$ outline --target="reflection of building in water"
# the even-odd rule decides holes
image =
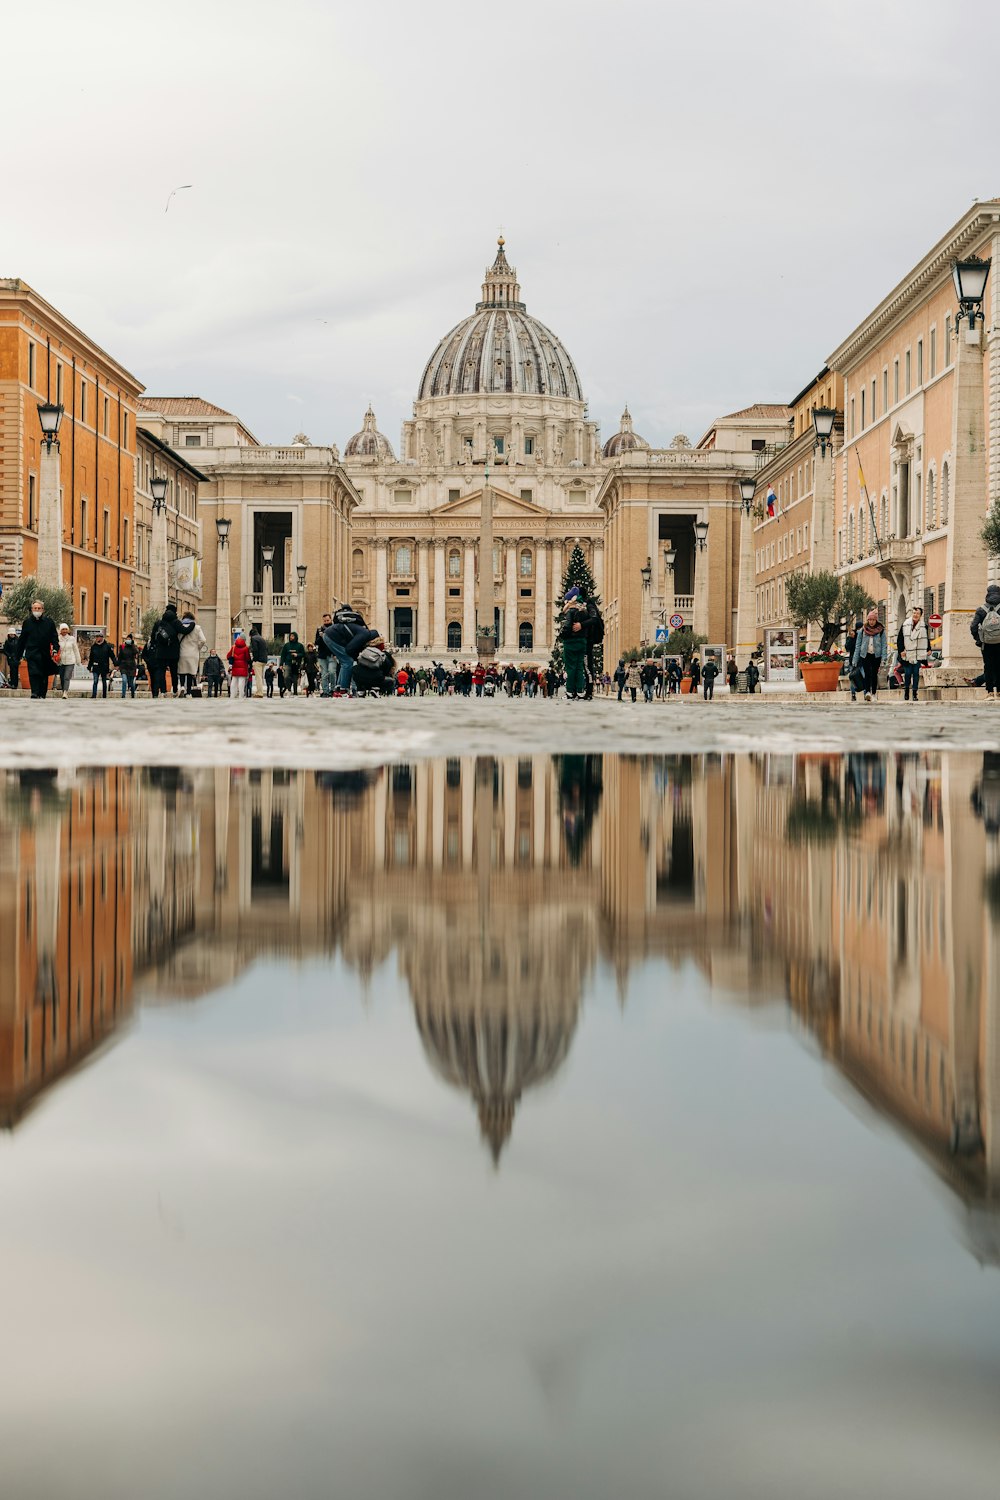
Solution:
[[[982,893],[1000,894],[1000,764],[995,757],[925,755],[461,758],[347,773],[111,771],[79,779],[67,793],[50,777],[2,776],[5,815],[0,832],[0,1087],[7,1119],[14,1119],[38,1091],[100,1042],[130,1007],[133,966],[140,999],[193,998],[228,982],[259,957],[340,954],[365,980],[393,954],[409,990],[422,1043],[435,1073],[469,1094],[494,1158],[508,1139],[521,1095],[555,1075],[567,1056],[598,955],[613,963],[624,1000],[630,966],[650,957],[697,965],[720,994],[788,1001],[795,1022],[817,1037],[827,1058],[881,1111],[898,1122],[975,1211],[977,1245],[987,1257],[997,1173],[997,1008],[1000,1003],[999,928]]]
[[[14,1124],[46,1087],[70,1070],[107,1038],[131,1009],[132,953],[129,937],[132,914],[130,854],[133,819],[129,771],[113,770],[90,773],[68,789],[54,772],[0,772],[0,1123]]]

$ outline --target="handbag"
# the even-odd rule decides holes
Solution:
[[[848,677],[855,688],[863,688],[865,683],[865,674],[860,661],[852,667]]]

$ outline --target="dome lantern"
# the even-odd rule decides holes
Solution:
[[[372,458],[393,462],[396,458],[390,442],[378,429],[375,415],[370,402],[363,421],[362,429],[350,438],[344,450],[344,458]]]
[[[620,420],[620,428],[604,445],[602,452],[605,458],[614,458],[625,452],[639,450],[648,450],[650,446],[646,440],[634,431],[633,422],[627,404]]]

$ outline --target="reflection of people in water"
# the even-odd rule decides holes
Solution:
[[[848,778],[846,788],[848,793],[847,802],[853,800],[855,808],[867,814],[884,812],[885,798],[885,757],[876,752],[852,753],[847,756]]]
[[[373,785],[377,778],[375,770],[357,769],[356,770],[320,771],[316,773],[316,785],[327,792],[339,805],[344,806],[356,803],[368,788]]]
[[[971,795],[971,804],[975,815],[982,820],[987,831],[992,834],[1000,833],[1000,752],[984,752],[981,775]]]
[[[559,805],[563,823],[565,845],[572,865],[578,865],[589,838],[594,818],[599,808],[603,787],[602,757],[598,755],[554,756],[559,793]]]

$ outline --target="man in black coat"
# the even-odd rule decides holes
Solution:
[[[173,695],[177,694],[178,687],[180,642],[195,626],[196,621],[183,622],[178,619],[176,605],[168,603],[161,618],[152,629],[146,649],[147,662],[149,666],[152,697],[166,696],[166,673],[170,672]]]
[[[261,699],[264,694],[264,674],[268,659],[268,646],[257,626],[251,626],[248,643],[250,649],[254,688],[254,696]]]
[[[112,666],[118,664],[114,650],[109,643],[100,632],[92,643],[88,659],[88,666],[93,678],[92,699],[96,699],[99,680],[102,688],[102,699],[107,697],[108,679]]]
[[[35,600],[32,604],[30,614],[23,623],[18,641],[18,660],[25,660],[27,667],[32,699],[44,699],[47,695],[49,681],[55,670],[53,655],[59,648],[58,635],[55,624],[45,612],[43,601]]]

